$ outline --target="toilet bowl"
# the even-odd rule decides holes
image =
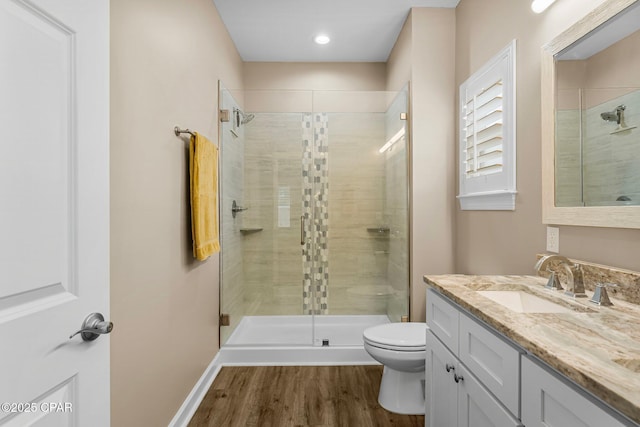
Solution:
[[[424,383],[425,379],[426,333],[427,327],[426,323],[411,322],[413,323],[392,323],[370,327],[363,332],[364,348],[372,358],[384,365],[378,400],[379,404],[388,411],[401,414],[421,415],[425,413],[425,392]]]

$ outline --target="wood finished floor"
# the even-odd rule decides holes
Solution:
[[[325,427],[364,427],[371,426],[424,427],[424,416],[414,416],[394,414],[383,409],[377,402],[377,398],[383,366],[277,366],[273,367],[223,367],[191,420],[189,427],[225,427],[242,426],[271,427],[300,427],[304,426]]]

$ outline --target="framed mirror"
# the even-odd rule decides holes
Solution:
[[[640,228],[640,0],[606,0],[598,8],[542,48],[542,164],[543,186],[543,223],[603,227]]]

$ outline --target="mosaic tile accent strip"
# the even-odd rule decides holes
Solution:
[[[303,255],[303,313],[308,314],[329,314],[328,299],[329,268],[328,261],[328,227],[329,223],[328,208],[329,175],[328,124],[328,113],[317,113],[312,115],[306,113],[303,117],[303,136],[302,209],[308,237]]]
[[[312,183],[313,171],[313,122],[311,114],[303,114],[302,127],[302,215],[305,225],[305,233],[309,236],[312,213],[312,193],[313,187]],[[302,256],[303,280],[303,314],[313,314],[312,287],[312,281],[313,277],[312,268],[313,266],[311,248],[311,239],[307,238],[306,242],[303,247]]]

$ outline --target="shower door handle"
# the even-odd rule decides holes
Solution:
[[[300,235],[300,244],[303,245],[305,244],[305,235],[304,226],[305,222],[304,220],[304,216],[305,215],[301,216]]]

